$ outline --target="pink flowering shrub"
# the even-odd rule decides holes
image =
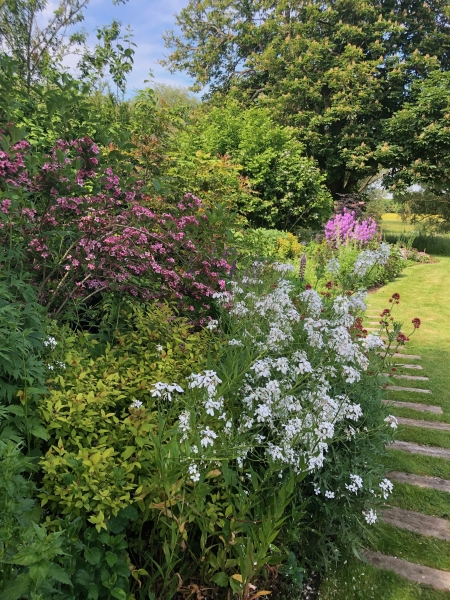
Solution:
[[[204,211],[198,198],[189,193],[178,205],[167,209],[162,200],[153,200],[147,196],[141,182],[131,176],[124,182],[108,167],[103,167],[98,147],[88,137],[70,142],[58,141],[38,172],[33,173],[26,166],[30,161],[28,142],[22,141],[0,152],[0,240],[3,248],[21,247],[21,258],[39,290],[39,300],[57,317],[70,302],[81,303],[100,292],[116,291],[147,299],[162,299],[173,300],[190,311],[209,308],[208,299],[217,291],[224,289],[224,279],[231,267],[227,260],[223,220],[217,219],[212,227],[211,216]],[[0,141],[4,149],[8,138],[4,134]]]
[[[349,240],[356,242],[362,246],[366,245],[377,235],[377,223],[371,218],[360,221],[355,217],[355,212],[344,208],[343,212],[332,217],[325,225],[325,237],[330,245],[337,246],[344,243]]]

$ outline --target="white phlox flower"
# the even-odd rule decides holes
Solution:
[[[350,474],[351,483],[349,484],[345,484],[346,489],[356,494],[357,494],[359,490],[363,487],[363,481],[361,477],[355,474]]]
[[[160,397],[167,400],[172,401],[172,395],[174,392],[181,393],[185,392],[182,387],[175,383],[169,384],[162,382],[158,382],[153,384],[151,388],[151,393],[152,397]]]
[[[371,525],[376,523],[378,517],[377,516],[376,512],[372,509],[368,510],[361,511],[367,523]]]
[[[340,263],[338,259],[336,258],[332,258],[327,262],[326,266],[326,270],[333,275],[336,276],[339,274],[340,268]]]
[[[391,415],[388,415],[384,420],[391,428],[396,429],[398,428],[398,422],[395,416]]]
[[[379,486],[381,490],[384,499],[386,500],[391,493],[392,495],[393,489],[393,485],[392,483],[389,479],[385,478],[380,482]]]
[[[194,482],[198,482],[200,479],[200,475],[197,464],[193,463],[188,467],[189,478]]]
[[[342,368],[343,376],[345,381],[350,384],[360,381],[361,377],[361,373],[356,369],[350,366],[344,365]]]
[[[137,409],[141,409],[143,406],[143,402],[136,399],[133,399],[132,404],[131,402],[130,408]]]
[[[307,309],[309,316],[314,318],[318,318],[321,313],[323,306],[322,299],[319,293],[316,290],[310,289],[306,290],[299,295],[300,300],[306,304]]]
[[[213,446],[214,444],[214,440],[218,437],[216,433],[209,427],[208,426],[202,430],[201,431],[201,435],[203,436],[201,440],[201,445],[204,447]]]

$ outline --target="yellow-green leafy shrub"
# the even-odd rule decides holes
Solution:
[[[39,413],[46,425],[51,445],[41,462],[43,471],[42,504],[50,503],[54,511],[79,515],[90,515],[89,520],[99,528],[104,527],[104,520],[135,501],[140,487],[139,475],[144,464],[151,464],[154,447],[151,434],[157,429],[158,399],[152,396],[151,387],[155,382],[183,383],[185,377],[197,368],[198,361],[206,355],[209,335],[206,331],[195,331],[185,318],[177,318],[167,306],[148,305],[143,307],[130,307],[126,320],[129,332],[116,335],[116,343],[107,346],[99,356],[94,356],[98,342],[83,332],[66,338],[53,367],[55,374],[49,381],[50,394],[40,402]],[[136,401],[147,407],[145,413],[132,407]]]

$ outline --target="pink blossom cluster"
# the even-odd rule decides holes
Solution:
[[[344,208],[343,212],[334,216],[325,225],[325,236],[328,242],[335,246],[344,243],[349,240],[356,242],[363,246],[373,239],[377,233],[377,223],[371,218],[360,221],[355,217],[355,212]]]
[[[207,299],[225,288],[225,276],[229,274],[231,266],[226,259],[227,251],[221,230],[212,227],[199,199],[188,193],[176,207],[168,208],[161,199],[154,200],[143,194],[141,182],[124,183],[110,167],[102,168],[98,149],[89,137],[70,142],[58,141],[37,175],[31,176],[22,168],[23,162],[12,154],[4,153],[0,178],[14,186],[22,185],[34,200],[34,206],[18,206],[5,199],[0,208],[15,226],[0,231],[0,242],[5,243],[12,230],[25,241],[26,260],[33,273],[40,292],[40,300],[52,310],[59,310],[68,300],[85,300],[99,291],[114,290],[148,299],[174,300],[191,311],[193,302],[199,307],[208,308]]]

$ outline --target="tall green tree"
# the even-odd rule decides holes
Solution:
[[[88,5],[88,0],[61,0],[53,14],[44,24],[43,12],[48,7],[48,0],[0,0],[0,43],[3,48],[17,63],[29,89],[32,83],[44,74],[50,65],[54,66],[58,63],[73,49],[74,45],[81,44],[86,40],[83,32],[77,32],[67,35],[68,28],[79,23],[83,20],[83,9]]]
[[[416,81],[425,81],[434,71],[448,71],[450,62],[450,7],[445,0],[345,0],[191,0],[176,18],[181,35],[168,32],[164,38],[172,51],[165,63],[171,70],[186,70],[195,79],[197,89],[209,84],[211,92],[231,93],[246,105],[256,102],[269,108],[276,119],[295,128],[309,155],[316,159],[326,176],[328,187],[334,196],[361,190],[378,175],[382,167],[396,168],[396,156],[385,153],[386,123],[409,102]]]

